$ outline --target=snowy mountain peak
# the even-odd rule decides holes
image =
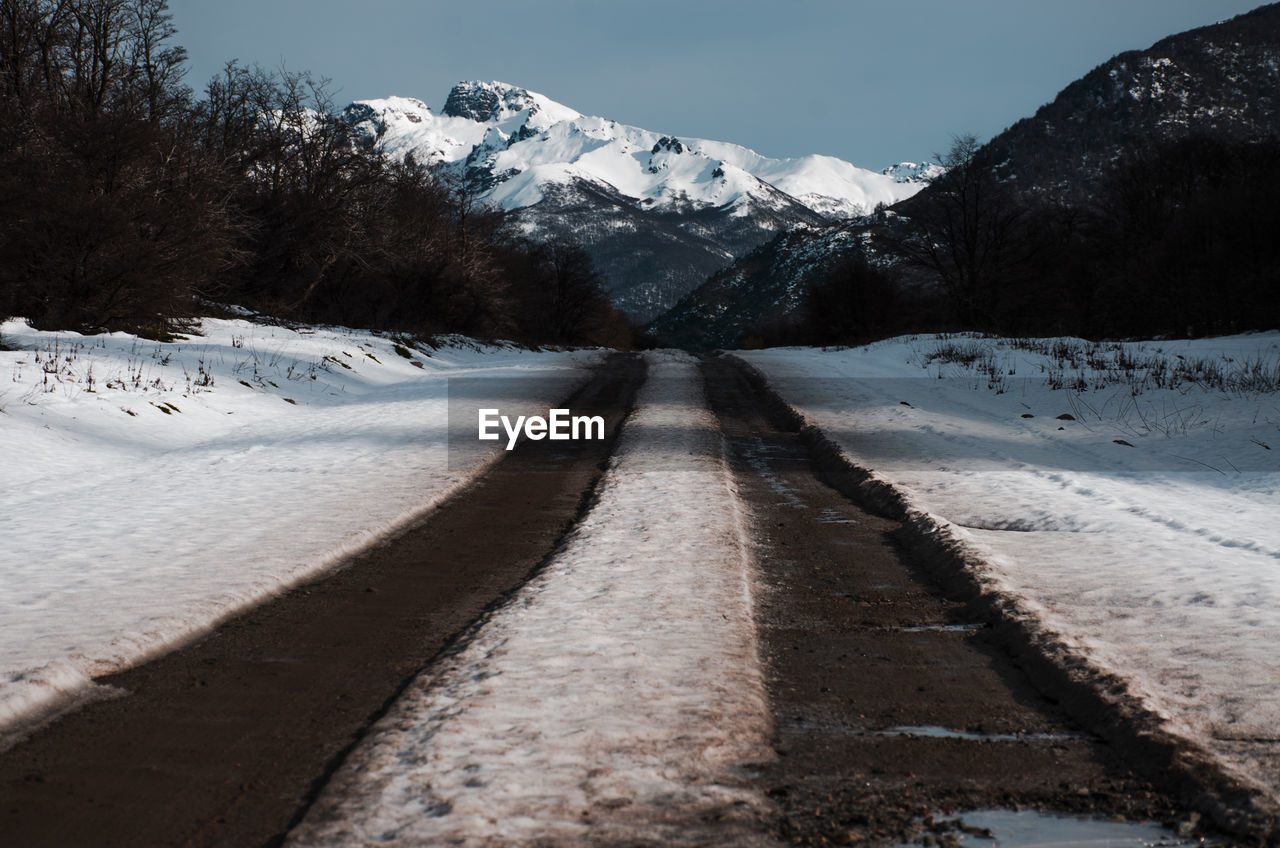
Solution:
[[[550,120],[538,121],[544,125],[562,120],[570,120],[581,117],[579,113],[540,94],[502,82],[463,81],[455,85],[446,99],[442,112],[445,117],[462,118],[485,123],[501,123],[524,113],[526,118],[538,115]]]

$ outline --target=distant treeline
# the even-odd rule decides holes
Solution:
[[[1071,206],[1046,201],[1036,193],[996,179],[988,152],[971,138],[959,138],[943,162],[950,169],[926,191],[904,203],[873,230],[878,257],[855,252],[836,258],[811,284],[804,313],[792,321],[751,330],[744,338],[750,344],[834,344],[859,342],[904,332],[957,329],[987,331],[1004,335],[1075,335],[1090,338],[1172,335],[1191,336],[1280,328],[1280,141],[1274,138],[1247,141],[1198,136],[1137,149],[1114,166],[1086,204]]]
[[[465,185],[450,183],[412,160],[395,162],[356,140],[347,124],[334,115],[324,82],[306,73],[272,72],[231,62],[199,98],[183,83],[186,60],[164,0],[0,0],[0,315],[28,317],[38,327],[87,331],[125,330],[163,337],[206,310],[210,301],[240,304],[279,317],[416,333],[454,332],[546,343],[627,344],[630,330],[602,293],[600,278],[580,246],[563,240],[535,243],[512,232],[499,212],[477,205]]]

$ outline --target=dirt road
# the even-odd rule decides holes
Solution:
[[[474,485],[407,532],[317,581],[226,625],[198,644],[106,681],[128,693],[64,717],[0,757],[0,834],[12,845],[272,845],[282,840],[364,732],[429,659],[463,643],[472,625],[534,574],[584,511],[613,441],[548,450],[545,442],[518,448]],[[755,608],[778,756],[757,777],[777,813],[758,824],[762,834],[787,844],[880,843],[926,837],[931,815],[953,808],[1029,805],[1044,809],[1180,821],[1187,814],[1039,691],[974,610],[953,599],[898,545],[896,523],[866,512],[824,480],[806,445],[762,390],[730,359],[711,357],[702,362],[708,401],[719,420],[740,496],[750,510],[761,590]],[[569,404],[575,413],[603,414],[615,435],[645,374],[640,359],[619,355]]]

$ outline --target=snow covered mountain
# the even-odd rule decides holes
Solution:
[[[616,303],[634,317],[644,321],[665,310],[717,270],[785,228],[863,215],[881,204],[892,204],[921,190],[932,175],[928,167],[903,162],[879,174],[826,155],[773,159],[736,144],[671,136],[580,113],[535,92],[498,82],[461,82],[452,89],[439,113],[420,100],[398,97],[353,102],[343,113],[364,140],[396,157],[411,155],[420,163],[438,166],[463,180],[480,198],[513,212],[524,231],[542,236],[569,235],[583,243],[595,260]]]

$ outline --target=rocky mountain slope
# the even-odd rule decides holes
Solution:
[[[878,174],[827,155],[775,160],[733,143],[675,137],[580,113],[540,94],[499,82],[463,82],[453,87],[439,113],[420,100],[398,97],[353,102],[343,113],[365,141],[398,158],[412,154],[419,163],[435,165],[456,177],[481,200],[511,210],[524,231],[541,236],[568,235],[583,243],[594,258],[616,303],[638,320],[646,320],[663,311],[721,267],[783,230],[800,225],[816,226],[862,214],[912,195],[926,184],[920,166],[904,162]]]
[[[990,141],[988,147],[1000,165],[997,173],[1033,194],[1073,202],[1087,200],[1094,185],[1113,164],[1146,145],[1201,133],[1238,140],[1280,133],[1280,3],[1269,4],[1229,20],[1170,36],[1145,49],[1121,53],[1072,83],[1031,117],[1022,119]]]

